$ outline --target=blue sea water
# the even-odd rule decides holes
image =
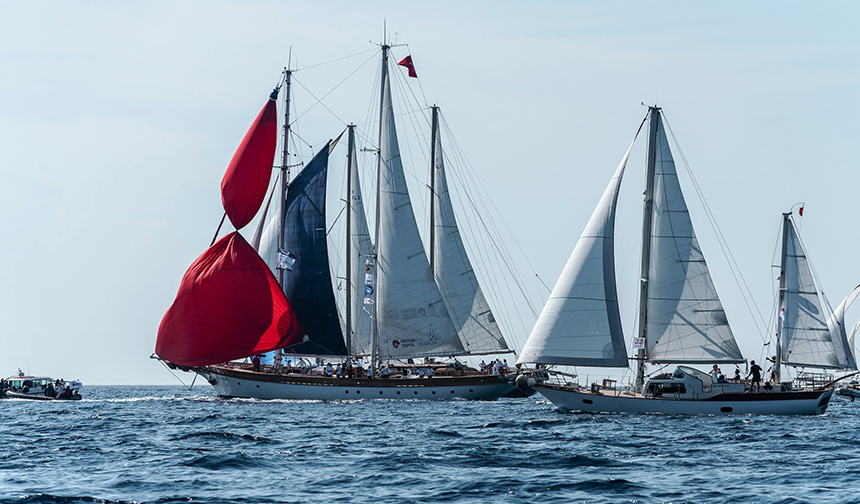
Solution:
[[[826,415],[810,417],[741,416],[737,417],[696,417],[576,414],[559,412],[539,397],[492,402],[356,401],[335,402],[220,400],[207,385],[188,391],[182,387],[86,386],[83,402],[0,401],[0,503],[127,503],[203,502],[207,503],[346,502],[451,503],[455,502],[722,503],[860,503],[860,405],[835,396]]]

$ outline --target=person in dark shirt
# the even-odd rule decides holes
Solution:
[[[255,355],[252,361],[253,365],[253,369],[256,373],[260,371],[261,360],[259,355]]]
[[[762,368],[756,364],[753,359],[751,362],[750,372],[747,377],[749,380],[751,376],[751,391],[752,389],[752,385],[756,385],[756,391],[760,391],[761,384]]]

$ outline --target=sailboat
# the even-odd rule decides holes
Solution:
[[[638,332],[631,345],[637,356],[628,358],[619,310],[614,263],[614,226],[617,197],[633,144],[628,148],[572,253],[518,359],[518,364],[536,363],[538,370],[527,381],[559,408],[573,411],[684,414],[823,414],[833,393],[830,389],[753,391],[741,382],[723,382],[692,366],[700,365],[744,363],[696,236],[679,182],[663,121],[661,108],[653,106],[642,121],[633,143],[648,120],[648,141],[639,288]],[[635,385],[617,388],[613,379],[584,386],[576,382],[573,375],[557,371],[550,366],[574,366],[627,368],[629,358],[637,363]],[[645,379],[645,364],[678,365],[672,373],[664,373]]]
[[[777,345],[773,368],[774,382],[782,383],[782,367],[801,368],[796,380],[811,386],[831,385],[847,376],[835,380],[830,371],[856,374],[857,366],[851,342],[854,332],[848,337],[844,321],[845,313],[860,293],[860,286],[855,287],[834,311],[817,282],[810,262],[792,217],[792,211],[782,214],[782,240],[779,281],[779,313],[776,334]],[[823,370],[828,372],[808,372],[809,368]]]
[[[477,280],[459,232],[448,189],[439,130],[438,107],[433,107],[431,151],[431,217],[429,258],[419,233],[407,186],[399,150],[389,75],[389,45],[382,44],[380,112],[374,236],[371,240],[358,174],[355,126],[348,126],[346,266],[346,301],[340,314],[333,289],[325,208],[329,158],[340,137],[327,143],[291,182],[287,180],[287,157],[291,71],[284,71],[287,96],[283,161],[279,177],[281,194],[270,214],[268,202],[251,242],[274,284],[289,306],[290,323],[281,325],[291,333],[269,344],[226,354],[221,352],[207,359],[187,359],[177,351],[164,356],[158,349],[179,338],[191,354],[199,354],[207,343],[182,339],[186,337],[163,322],[158,335],[156,355],[171,365],[204,376],[220,396],[272,399],[474,399],[493,400],[516,391],[513,373],[477,373],[456,360],[454,356],[511,353]],[[233,361],[276,349],[275,365],[259,367]],[[328,367],[308,365],[325,359],[338,362],[339,376]],[[271,161],[275,154],[273,149],[258,152],[257,157]],[[450,364],[436,360],[442,356],[453,360]]]

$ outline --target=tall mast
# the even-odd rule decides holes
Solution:
[[[646,184],[644,196],[643,217],[642,254],[641,252],[639,307],[639,334],[644,346],[637,351],[637,370],[635,386],[637,393],[641,393],[644,386],[644,377],[647,342],[647,312],[649,271],[651,248],[654,183],[656,168],[657,134],[660,109],[656,107],[649,107],[650,123],[646,177]]]
[[[432,109],[431,154],[431,182],[430,187],[431,191],[430,206],[430,237],[429,250],[430,252],[429,259],[431,270],[435,272],[435,229],[436,225],[435,218],[436,188],[436,169],[438,117],[438,107],[434,105]]]
[[[351,227],[353,196],[352,192],[353,182],[352,178],[353,170],[355,144],[354,143],[354,124],[348,125],[348,150],[347,165],[348,169],[347,184],[347,205],[346,228],[347,241],[346,252],[346,280],[347,284],[346,295],[346,312],[345,317],[346,339],[346,344],[347,354],[352,354],[352,290],[355,286],[352,285],[352,274],[351,259],[354,252],[352,249],[352,231]]]
[[[285,243],[285,222],[287,189],[289,184],[288,147],[289,142],[290,124],[289,120],[290,114],[291,80],[292,69],[284,68],[285,82],[285,106],[283,132],[283,141],[282,162],[280,167],[281,173],[281,189],[278,249],[278,254],[284,249]],[[284,289],[284,269],[278,269],[278,280],[282,290]]]
[[[376,215],[375,238],[376,250],[374,262],[376,266],[376,278],[378,278],[379,256],[380,255],[379,246],[380,202],[380,193],[383,161],[381,151],[383,139],[383,127],[384,99],[386,82],[388,75],[388,53],[390,46],[384,41],[382,45],[381,85],[380,98],[379,131],[377,175]],[[371,352],[371,369],[375,371],[379,357],[378,352],[378,329],[377,322],[379,311],[378,302],[378,288],[374,288],[374,292],[373,297],[374,301],[373,306]],[[378,282],[376,282],[374,287],[378,287]]]
[[[791,212],[783,214],[783,224],[782,245],[780,266],[778,311],[776,335],[776,344],[774,364],[774,375],[778,384],[781,380],[781,373],[780,373],[782,361],[781,337],[786,314],[782,314],[782,310],[784,306],[784,300],[787,287],[787,279],[785,278],[787,254],[788,254],[788,240]]]

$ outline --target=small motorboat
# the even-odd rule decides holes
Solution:
[[[78,400],[82,399],[81,393],[82,383],[77,380],[68,381],[41,376],[29,376],[19,369],[17,375],[0,381],[0,398],[38,400]]]

